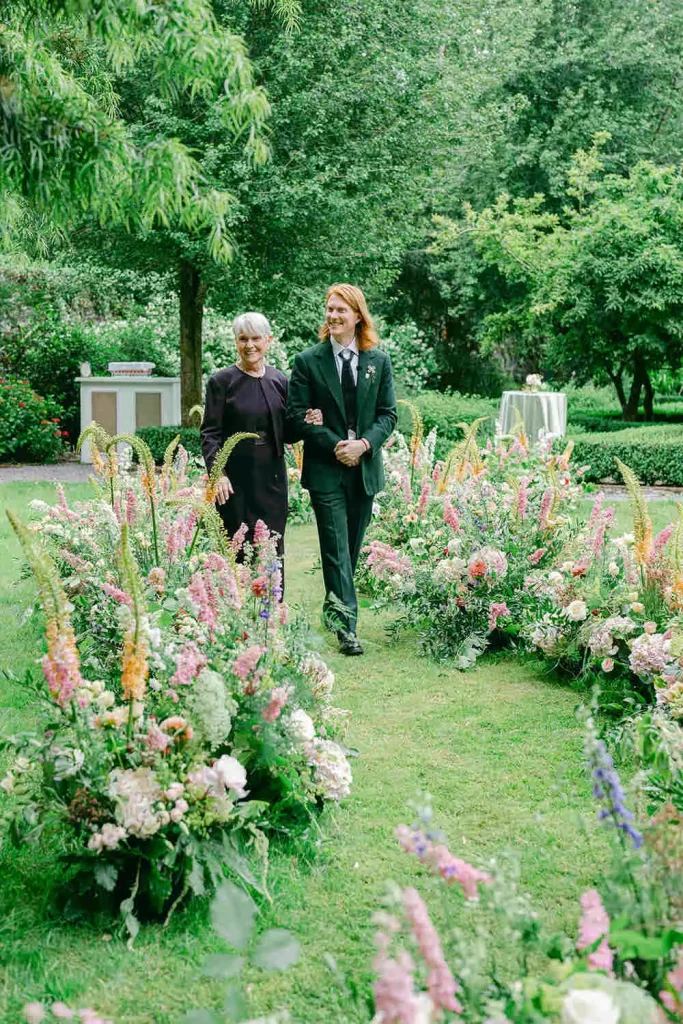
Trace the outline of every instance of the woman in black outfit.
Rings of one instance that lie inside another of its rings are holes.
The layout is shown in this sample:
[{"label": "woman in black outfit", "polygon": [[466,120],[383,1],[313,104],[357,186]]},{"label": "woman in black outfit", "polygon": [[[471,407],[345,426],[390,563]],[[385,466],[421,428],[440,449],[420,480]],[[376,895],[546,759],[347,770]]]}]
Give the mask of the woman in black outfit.
[{"label": "woman in black outfit", "polygon": [[[215,459],[224,443],[233,433],[246,431],[258,434],[258,439],[241,440],[231,455],[227,468],[230,474],[222,477],[217,486],[217,503],[226,530],[231,537],[244,522],[249,528],[245,540],[251,543],[256,522],[261,519],[271,531],[279,534],[278,553],[281,557],[284,551],[283,540],[287,514],[287,474],[283,446],[300,438],[291,435],[285,422],[288,381],[283,372],[265,364],[265,358],[273,337],[270,326],[263,314],[251,312],[237,317],[233,322],[238,358],[234,365],[216,372],[207,383],[204,415],[201,430],[202,449],[207,471],[211,471]],[[307,422],[322,424],[322,416],[319,410],[307,410]]]}]

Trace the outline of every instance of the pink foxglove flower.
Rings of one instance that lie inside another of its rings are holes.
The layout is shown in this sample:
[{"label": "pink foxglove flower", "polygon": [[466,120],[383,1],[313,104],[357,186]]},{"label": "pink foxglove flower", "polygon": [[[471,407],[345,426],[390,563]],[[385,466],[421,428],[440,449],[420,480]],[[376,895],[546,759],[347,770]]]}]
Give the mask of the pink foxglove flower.
[{"label": "pink foxglove flower", "polygon": [[444,521],[455,533],[459,530],[460,525],[458,513],[450,501],[447,501],[444,505],[444,511],[443,515]]},{"label": "pink foxglove flower", "polygon": [[128,526],[133,527],[137,518],[138,513],[135,493],[132,488],[128,490],[126,498],[126,510],[125,515]]},{"label": "pink foxglove flower", "polygon": [[545,529],[549,524],[549,518],[554,502],[554,489],[550,486],[544,493],[542,498],[539,519],[541,527]]},{"label": "pink foxglove flower", "polygon": [[254,547],[259,548],[263,546],[270,538],[270,531],[264,522],[260,518],[256,523],[253,536],[254,538]]},{"label": "pink foxglove flower", "polygon": [[264,671],[264,667],[259,667],[259,662],[266,649],[260,645],[254,645],[245,648],[239,653],[232,666],[233,674],[244,683],[244,693],[253,695],[258,689],[261,677]]},{"label": "pink foxglove flower", "polygon": [[120,588],[106,581],[101,583],[101,587],[104,593],[113,600],[120,604],[126,605],[132,608],[133,602],[132,597]]},{"label": "pink foxglove flower", "polygon": [[238,529],[233,535],[230,542],[231,549],[235,552],[240,551],[243,547],[248,530],[248,527],[246,523],[242,523]]},{"label": "pink foxglove flower", "polygon": [[271,723],[275,721],[280,715],[291,693],[291,687],[287,686],[280,686],[272,689],[270,695],[269,703],[263,711],[262,716],[266,722]]},{"label": "pink foxglove flower", "polygon": [[176,654],[176,671],[169,681],[172,688],[191,685],[193,680],[207,663],[207,659],[194,642],[189,642]]},{"label": "pink foxglove flower", "polygon": [[395,834],[404,850],[417,856],[421,861],[429,866],[447,882],[456,882],[462,889],[466,900],[478,900],[478,887],[480,883],[486,884],[492,881],[491,877],[463,860],[452,855],[445,845],[432,843],[421,831],[412,829],[405,825],[397,826]]},{"label": "pink foxglove flower", "polygon": [[414,966],[410,956],[401,949],[394,960],[388,956],[389,941],[387,936],[381,932],[375,937],[379,952],[372,963],[377,975],[373,988],[376,1015],[383,1024],[417,1024],[420,1007],[419,997],[414,988],[413,977]]},{"label": "pink foxglove flower", "polygon": [[602,936],[602,940],[596,950],[588,955],[589,969],[611,973],[613,964],[613,954],[608,944],[606,937],[609,933],[610,922],[601,900],[599,893],[593,889],[585,892],[581,898],[582,914],[579,926],[579,938],[577,942],[577,949],[583,950],[593,945]]},{"label": "pink foxglove flower", "polygon": [[455,996],[459,988],[444,958],[438,934],[432,923],[426,906],[415,888],[406,888],[403,893],[403,903],[406,914],[411,924],[413,932],[423,958],[430,969],[428,981],[428,991],[434,1007],[440,1007],[455,1013],[461,1013],[463,1008]]},{"label": "pink foxglove flower", "polygon": [[505,602],[492,602],[489,607],[489,611],[488,626],[490,632],[496,629],[498,618],[510,615],[510,610]]},{"label": "pink foxglove flower", "polygon": [[418,516],[422,516],[426,508],[430,491],[430,487],[429,484],[425,484],[422,488],[420,496],[417,505],[417,512]]},{"label": "pink foxglove flower", "polygon": [[529,490],[528,485],[529,481],[527,477],[522,477],[520,481],[519,490],[516,499],[516,515],[523,521],[526,517],[528,504]]}]

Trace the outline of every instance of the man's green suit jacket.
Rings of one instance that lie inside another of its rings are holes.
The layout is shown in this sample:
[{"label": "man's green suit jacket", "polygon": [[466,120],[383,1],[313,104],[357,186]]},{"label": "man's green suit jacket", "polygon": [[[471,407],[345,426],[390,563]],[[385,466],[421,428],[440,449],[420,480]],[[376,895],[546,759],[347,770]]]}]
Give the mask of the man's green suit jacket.
[{"label": "man's green suit jacket", "polygon": [[[315,345],[296,356],[289,384],[287,418],[304,439],[304,453],[302,484],[306,489],[326,493],[336,490],[348,469],[335,458],[334,450],[338,442],[347,437],[346,417],[340,381],[330,340]],[[358,437],[367,439],[372,448],[360,460],[365,494],[372,495],[382,490],[384,485],[382,446],[392,433],[396,422],[396,405],[390,359],[387,354],[377,348],[359,352],[357,384]],[[319,408],[323,415],[323,426],[315,426],[303,422],[307,408]]]}]

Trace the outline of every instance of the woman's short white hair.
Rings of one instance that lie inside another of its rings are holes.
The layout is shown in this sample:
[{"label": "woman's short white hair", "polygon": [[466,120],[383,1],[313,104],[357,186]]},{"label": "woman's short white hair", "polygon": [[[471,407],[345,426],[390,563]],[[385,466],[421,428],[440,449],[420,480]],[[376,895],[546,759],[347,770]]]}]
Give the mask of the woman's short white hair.
[{"label": "woman's short white hair", "polygon": [[236,338],[241,334],[256,336],[261,336],[267,338],[271,336],[272,332],[268,319],[261,313],[252,311],[243,313],[234,318],[232,326],[234,334]]}]

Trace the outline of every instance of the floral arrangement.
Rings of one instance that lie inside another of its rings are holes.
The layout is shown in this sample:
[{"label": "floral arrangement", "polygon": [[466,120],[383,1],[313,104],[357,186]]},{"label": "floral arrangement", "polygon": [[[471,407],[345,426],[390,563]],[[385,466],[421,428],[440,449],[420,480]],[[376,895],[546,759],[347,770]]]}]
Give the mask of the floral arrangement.
[{"label": "floral arrangement", "polygon": [[[37,581],[46,624],[46,652],[41,661],[42,679],[30,679],[44,712],[38,732],[5,738],[15,759],[0,786],[11,796],[3,815],[4,825],[18,840],[47,828],[58,830],[69,872],[70,899],[85,896],[90,906],[118,904],[132,936],[140,915],[168,913],[190,892],[200,894],[216,886],[227,867],[264,894],[270,833],[305,834],[315,828],[316,813],[325,803],[341,800],[350,792],[351,770],[340,737],[347,714],[330,704],[334,677],[308,643],[306,629],[284,603],[274,539],[261,523],[251,548],[244,543],[245,529],[228,540],[217,523],[213,497],[216,478],[189,477],[185,451],[170,450],[158,477],[144,442],[130,437],[141,461],[136,472],[120,467],[115,451],[122,438],[108,438],[96,427],[90,432],[99,497],[69,508],[62,491],[55,506],[33,503],[41,517],[28,526],[11,517]],[[220,473],[239,436],[227,443],[218,461]]]},{"label": "floral arrangement", "polygon": [[[664,705],[676,719],[683,717],[683,683],[677,634],[683,588],[683,520],[665,527],[654,537],[650,516],[637,479],[627,466],[618,463],[630,494],[634,523],[634,533],[612,537],[613,511],[603,507],[603,496],[598,494],[590,517],[552,566],[532,570],[525,579],[521,634],[529,648],[566,667],[589,683],[597,680],[605,694],[618,698],[633,689],[640,700]],[[623,711],[620,701],[610,710]]]},{"label": "floral arrangement", "polygon": [[363,585],[381,601],[403,610],[402,622],[416,626],[424,649],[438,658],[453,657],[460,668],[470,668],[494,637],[505,637],[568,672],[585,687],[600,684],[604,708],[621,715],[635,702],[665,705],[674,717],[683,719],[683,645],[679,625],[683,602],[683,518],[654,535],[650,515],[637,479],[628,467],[618,462],[630,496],[634,533],[614,536],[614,514],[599,493],[585,522],[576,514],[584,468],[572,469],[570,443],[562,454],[553,454],[547,438],[531,445],[520,426],[515,437],[478,447],[475,422],[444,462],[434,462],[435,434],[423,438],[417,410],[411,440],[396,435],[386,454],[387,489],[377,498],[363,566]]},{"label": "floral arrangement", "polygon": [[[375,914],[376,941],[373,1024],[419,1024],[464,1020],[477,1024],[653,1024],[683,1019],[683,934],[680,930],[681,873],[670,854],[671,817],[648,813],[641,820],[630,810],[618,775],[590,713],[584,708],[586,766],[591,777],[598,818],[614,839],[614,861],[597,889],[590,889],[581,895],[577,934],[549,934],[520,886],[519,865],[513,857],[494,857],[478,867],[451,853],[443,834],[434,828],[428,796],[411,805],[418,815],[412,825],[398,827],[395,835],[403,850],[418,861],[428,874],[421,888],[431,891],[438,916],[433,921],[428,904],[416,887],[388,886],[382,910]],[[496,963],[491,953],[493,946],[510,950],[504,963]],[[670,883],[663,889],[661,882],[666,871]]]},{"label": "floral arrangement", "polygon": [[416,423],[409,443],[398,433],[386,454],[387,489],[378,496],[364,564],[364,584],[381,600],[398,602],[405,611],[405,620],[417,626],[423,648],[437,658],[454,657],[461,668],[471,667],[494,631],[515,626],[521,615],[524,580],[531,567],[549,565],[576,531],[574,512],[582,492],[569,471],[570,450],[560,457],[552,454],[549,440],[532,447],[522,432],[510,442],[489,442],[481,451],[475,437],[479,420],[466,429],[463,441],[455,447],[444,462],[434,462],[435,432],[423,439],[417,410],[413,410]]},{"label": "floral arrangement", "polygon": [[542,375],[538,374],[528,374],[525,379],[525,383],[523,390],[533,393],[548,390],[548,386],[544,381]]}]

